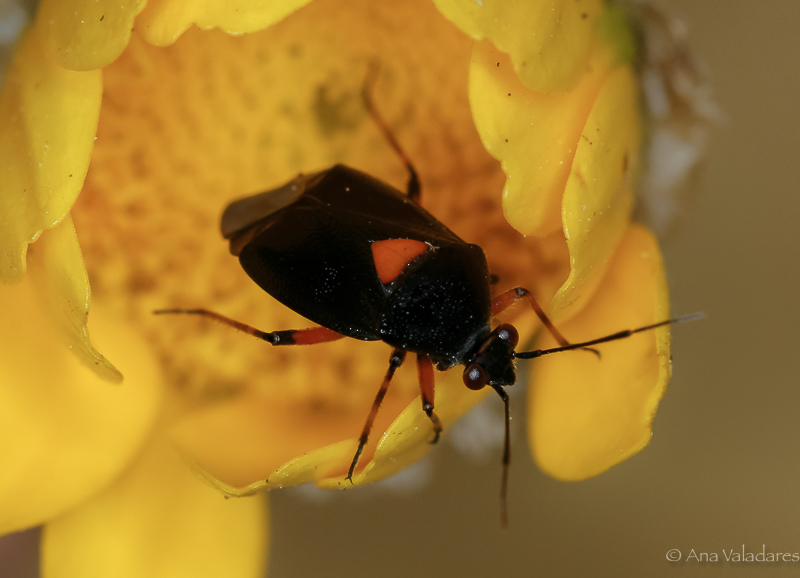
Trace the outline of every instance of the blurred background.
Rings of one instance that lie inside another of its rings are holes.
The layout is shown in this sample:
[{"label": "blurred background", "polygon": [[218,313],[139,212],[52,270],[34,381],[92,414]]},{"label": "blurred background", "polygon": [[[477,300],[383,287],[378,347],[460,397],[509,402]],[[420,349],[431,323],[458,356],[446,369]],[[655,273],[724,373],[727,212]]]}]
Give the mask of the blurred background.
[{"label": "blurred background", "polygon": [[[509,496],[511,526],[503,531],[499,523],[500,456],[497,444],[481,459],[466,456],[445,442],[404,481],[392,480],[362,492],[324,493],[298,488],[272,493],[272,540],[269,573],[270,578],[321,576],[532,576],[686,576],[729,573],[771,576],[798,575],[800,562],[727,562],[723,551],[800,553],[800,390],[795,373],[799,269],[800,165],[796,140],[800,134],[800,4],[795,0],[702,0],[671,0],[668,5],[684,18],[690,30],[690,44],[712,73],[716,99],[726,119],[713,136],[706,162],[677,223],[662,238],[675,314],[704,310],[707,319],[673,329],[674,376],[656,417],[652,444],[640,454],[595,479],[579,483],[560,483],[540,473],[530,459],[524,438],[524,392],[516,392],[514,457]],[[35,552],[35,531],[0,541],[0,549]],[[698,562],[691,554],[716,553],[718,562]],[[13,576],[36,576],[34,565],[15,570]],[[673,548],[681,552],[680,562],[666,560]]]}]

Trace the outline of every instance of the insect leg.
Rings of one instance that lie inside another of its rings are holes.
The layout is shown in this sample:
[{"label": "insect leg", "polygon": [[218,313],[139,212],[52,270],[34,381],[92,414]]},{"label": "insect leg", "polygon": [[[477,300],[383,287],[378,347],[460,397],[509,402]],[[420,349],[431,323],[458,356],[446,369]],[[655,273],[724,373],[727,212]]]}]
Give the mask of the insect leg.
[{"label": "insect leg", "polygon": [[523,298],[527,300],[536,313],[540,320],[561,346],[567,346],[569,343],[556,328],[532,295],[528,290],[521,287],[517,287],[495,297],[492,301],[492,316],[496,315],[503,311],[517,301]]},{"label": "insect leg", "polygon": [[366,78],[362,87],[362,98],[365,107],[368,113],[392,148],[397,154],[406,167],[409,173],[409,179],[407,185],[407,196],[415,202],[419,203],[421,194],[421,188],[418,176],[409,158],[391,131],[388,125],[378,111],[372,98],[372,90],[375,84],[379,70],[379,65],[374,62],[370,64]]},{"label": "insect leg", "polygon": [[390,362],[389,367],[378,392],[374,400],[370,411],[359,439],[359,444],[345,479],[352,483],[352,477],[359,459],[364,447],[368,441],[369,435],[381,404],[388,390],[389,385],[396,370],[402,364],[405,359],[406,353],[404,350],[394,349],[390,358]]},{"label": "insect leg", "polygon": [[234,320],[214,312],[203,309],[167,309],[154,311],[153,314],[190,314],[204,316],[227,325],[273,345],[308,345],[338,340],[346,336],[323,327],[319,327],[297,330],[285,330],[270,332],[265,332],[243,323]]},{"label": "insect leg", "polygon": [[434,444],[438,442],[442,430],[442,426],[438,417],[434,412],[434,386],[435,382],[434,375],[433,366],[428,356],[421,353],[417,353],[417,362],[418,376],[420,385],[421,395],[423,409],[433,424],[435,437],[430,443]]}]

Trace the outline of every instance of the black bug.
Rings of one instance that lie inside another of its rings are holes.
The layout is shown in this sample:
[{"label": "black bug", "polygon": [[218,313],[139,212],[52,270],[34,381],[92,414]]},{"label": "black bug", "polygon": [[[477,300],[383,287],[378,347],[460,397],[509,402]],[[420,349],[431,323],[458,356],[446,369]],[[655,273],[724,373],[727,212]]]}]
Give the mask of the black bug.
[{"label": "black bug", "polygon": [[[180,313],[207,316],[275,345],[315,344],[347,337],[367,341],[384,341],[393,348],[387,371],[362,430],[346,479],[351,480],[373,423],[396,369],[403,363],[408,351],[416,354],[423,410],[432,421],[436,443],[443,428],[434,410],[434,364],[440,372],[464,364],[463,381],[468,388],[478,390],[489,385],[505,403],[505,438],[503,458],[502,509],[505,523],[505,499],[510,458],[509,425],[509,400],[504,388],[516,382],[514,359],[528,359],[563,351],[586,348],[685,319],[672,319],[580,343],[570,343],[559,333],[528,290],[518,287],[491,297],[492,280],[482,248],[462,240],[419,205],[420,181],[409,159],[373,105],[367,81],[363,91],[365,107],[410,173],[405,194],[366,174],[340,164],[310,175],[300,175],[280,188],[230,203],[222,215],[221,230],[247,274],[265,291],[291,309],[320,326],[308,329],[265,332],[204,309],[168,309],[156,313]],[[512,325],[502,324],[492,330],[491,319],[521,298],[526,300],[561,346],[550,349],[516,353],[519,335]]]}]

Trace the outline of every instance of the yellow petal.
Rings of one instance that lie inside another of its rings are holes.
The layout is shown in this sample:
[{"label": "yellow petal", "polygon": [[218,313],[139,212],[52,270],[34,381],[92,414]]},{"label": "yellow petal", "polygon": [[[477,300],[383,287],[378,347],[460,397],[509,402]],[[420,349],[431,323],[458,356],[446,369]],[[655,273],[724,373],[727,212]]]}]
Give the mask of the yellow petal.
[{"label": "yellow petal", "polygon": [[144,339],[130,326],[111,326],[101,309],[93,325],[96,334],[101,337],[108,351],[119,358],[128,378],[124,384],[112,387],[78,362],[55,337],[34,296],[30,281],[26,281],[16,286],[0,285],[0,405],[0,504],[0,533],[36,525],[79,503],[108,484],[130,461],[148,435],[160,403],[160,386],[157,369]]},{"label": "yellow petal", "polygon": [[464,32],[476,39],[491,41],[498,49],[509,54],[519,77],[528,88],[542,92],[565,92],[574,87],[584,73],[592,51],[600,41],[598,31],[598,18],[602,15],[604,4],[602,0],[535,0],[478,1],[474,0],[435,0],[436,7]]},{"label": "yellow petal", "polygon": [[77,237],[71,218],[67,217],[57,226],[43,233],[39,240],[30,247],[29,256],[31,278],[45,310],[60,337],[74,354],[101,378],[117,383],[122,381],[122,374],[92,346],[87,327],[90,301],[90,287]]},{"label": "yellow petal", "polygon": [[641,132],[638,88],[632,69],[626,66],[616,69],[604,86],[583,129],[563,198],[563,226],[571,258],[570,276],[551,301],[551,315],[565,319],[581,310],[602,278],[607,263],[628,226],[633,200],[634,185],[637,177]]},{"label": "yellow petal", "polygon": [[[532,381],[529,393],[529,440],[535,459],[543,471],[559,479],[577,480],[596,475],[636,453],[649,443],[652,423],[658,403],[663,395],[670,376],[670,327],[665,327],[599,346],[602,358],[580,351],[552,355],[533,361]],[[566,338],[575,341],[589,339],[667,319],[669,315],[668,296],[662,261],[657,242],[645,228],[635,225],[630,228],[597,292],[578,317],[560,327]],[[549,346],[545,341],[536,346]]]},{"label": "yellow petal", "polygon": [[204,30],[218,28],[231,34],[242,34],[261,30],[281,20],[293,12],[309,3],[311,0],[239,0],[224,2],[212,0],[151,0],[145,10],[136,22],[137,28],[148,42],[157,46],[165,46],[173,43],[190,25],[194,24]]},{"label": "yellow petal", "polygon": [[[341,487],[357,446],[357,438],[370,406],[350,408],[317,407],[314,403],[289,402],[261,397],[250,392],[194,413],[180,422],[172,431],[172,438],[190,460],[226,484],[240,487],[265,479],[258,487],[276,488],[315,481],[319,487],[332,488]],[[431,450],[432,426],[417,396],[410,404],[406,395],[389,395],[381,407],[374,425],[370,441],[362,455],[352,484],[359,485],[390,476]],[[474,405],[484,399],[486,392],[477,393],[464,388],[457,371],[437,375],[436,394],[436,411],[445,429]]]},{"label": "yellow petal", "polygon": [[599,54],[591,72],[584,75],[578,85],[567,95],[550,95],[527,88],[519,79],[510,65],[508,57],[488,43],[477,43],[474,49],[470,72],[470,101],[476,126],[486,149],[501,162],[507,176],[503,202],[506,218],[511,225],[523,234],[543,237],[561,230],[562,198],[581,134],[605,78],[599,63],[606,59],[605,53]]},{"label": "yellow petal", "polygon": [[74,202],[83,184],[89,162],[97,125],[102,89],[100,71],[72,72],[57,66],[46,57],[35,28],[25,33],[18,46],[0,95],[0,181],[0,281],[17,282],[24,276],[26,245],[35,240],[42,231],[53,226],[64,218]]},{"label": "yellow petal", "polygon": [[240,578],[263,576],[267,549],[267,511],[264,497],[227,500],[218,492],[195,477],[172,449],[162,442],[154,442],[130,471],[108,489],[77,508],[47,524],[43,535],[42,550],[42,573],[45,578],[83,578],[89,576],[113,576],[117,578],[156,578],[233,576]]},{"label": "yellow petal", "polygon": [[[267,480],[267,487],[280,487],[305,483],[327,475],[333,475],[332,470],[345,468],[355,451],[355,445],[350,442],[359,434],[368,410],[337,409],[329,407],[315,407],[313,403],[303,403],[298,400],[290,401],[265,397],[248,392],[226,402],[222,402],[196,412],[181,421],[171,432],[171,438],[192,462],[227,484],[240,487],[259,480]],[[393,402],[382,408],[374,435],[378,435],[388,426],[387,419],[400,411]],[[349,448],[340,452],[336,445],[344,441]]]},{"label": "yellow petal", "polygon": [[145,6],[147,0],[42,0],[39,5],[36,25],[40,30],[49,55],[57,64],[65,68],[84,71],[98,69],[108,65],[119,56],[127,44],[133,27],[134,18]]}]

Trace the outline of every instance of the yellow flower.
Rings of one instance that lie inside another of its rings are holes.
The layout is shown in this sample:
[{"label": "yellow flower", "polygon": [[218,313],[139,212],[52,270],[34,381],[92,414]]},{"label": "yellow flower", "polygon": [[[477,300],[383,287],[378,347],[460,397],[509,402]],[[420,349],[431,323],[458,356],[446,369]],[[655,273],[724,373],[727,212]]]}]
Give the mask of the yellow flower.
[{"label": "yellow flower", "polygon": [[[466,240],[482,245],[501,290],[524,285],[546,304],[563,333],[574,342],[661,320],[669,313],[659,246],[648,231],[629,222],[639,170],[642,122],[629,33],[618,12],[599,0],[486,3],[452,0],[381,3],[368,0],[263,3],[229,2],[224,7],[189,0],[73,2],[42,0],[34,25],[22,37],[0,95],[0,276],[20,285],[3,287],[4,330],[1,438],[0,502],[15,502],[0,518],[4,532],[44,523],[44,573],[86,575],[88,559],[99,573],[146,575],[178,568],[194,575],[256,575],[262,562],[266,532],[261,500],[228,500],[192,477],[179,454],[226,484],[277,487],[312,482],[323,488],[341,487],[365,417],[389,360],[385,344],[343,341],[306,348],[275,348],[201,319],[152,317],[153,308],[205,307],[266,330],[307,327],[308,322],[272,301],[247,278],[218,235],[218,215],[230,199],[279,185],[297,174],[344,162],[403,187],[405,171],[365,112],[358,97],[369,62],[382,63],[374,97],[421,174],[423,205]],[[578,352],[532,361],[529,397],[530,446],[539,466],[557,478],[574,480],[596,475],[646,446],[655,409],[669,379],[669,330],[665,328],[602,347],[603,360]],[[393,382],[353,480],[355,486],[390,476],[430,450],[431,425],[420,406],[414,370],[403,366]],[[466,390],[457,371],[437,376],[436,411],[446,427],[487,395]],[[508,313],[532,348],[548,345],[530,312],[519,306]],[[94,376],[49,340],[45,316]],[[92,327],[104,358],[88,338],[89,278],[92,282]],[[38,292],[44,316],[30,300]]]}]

